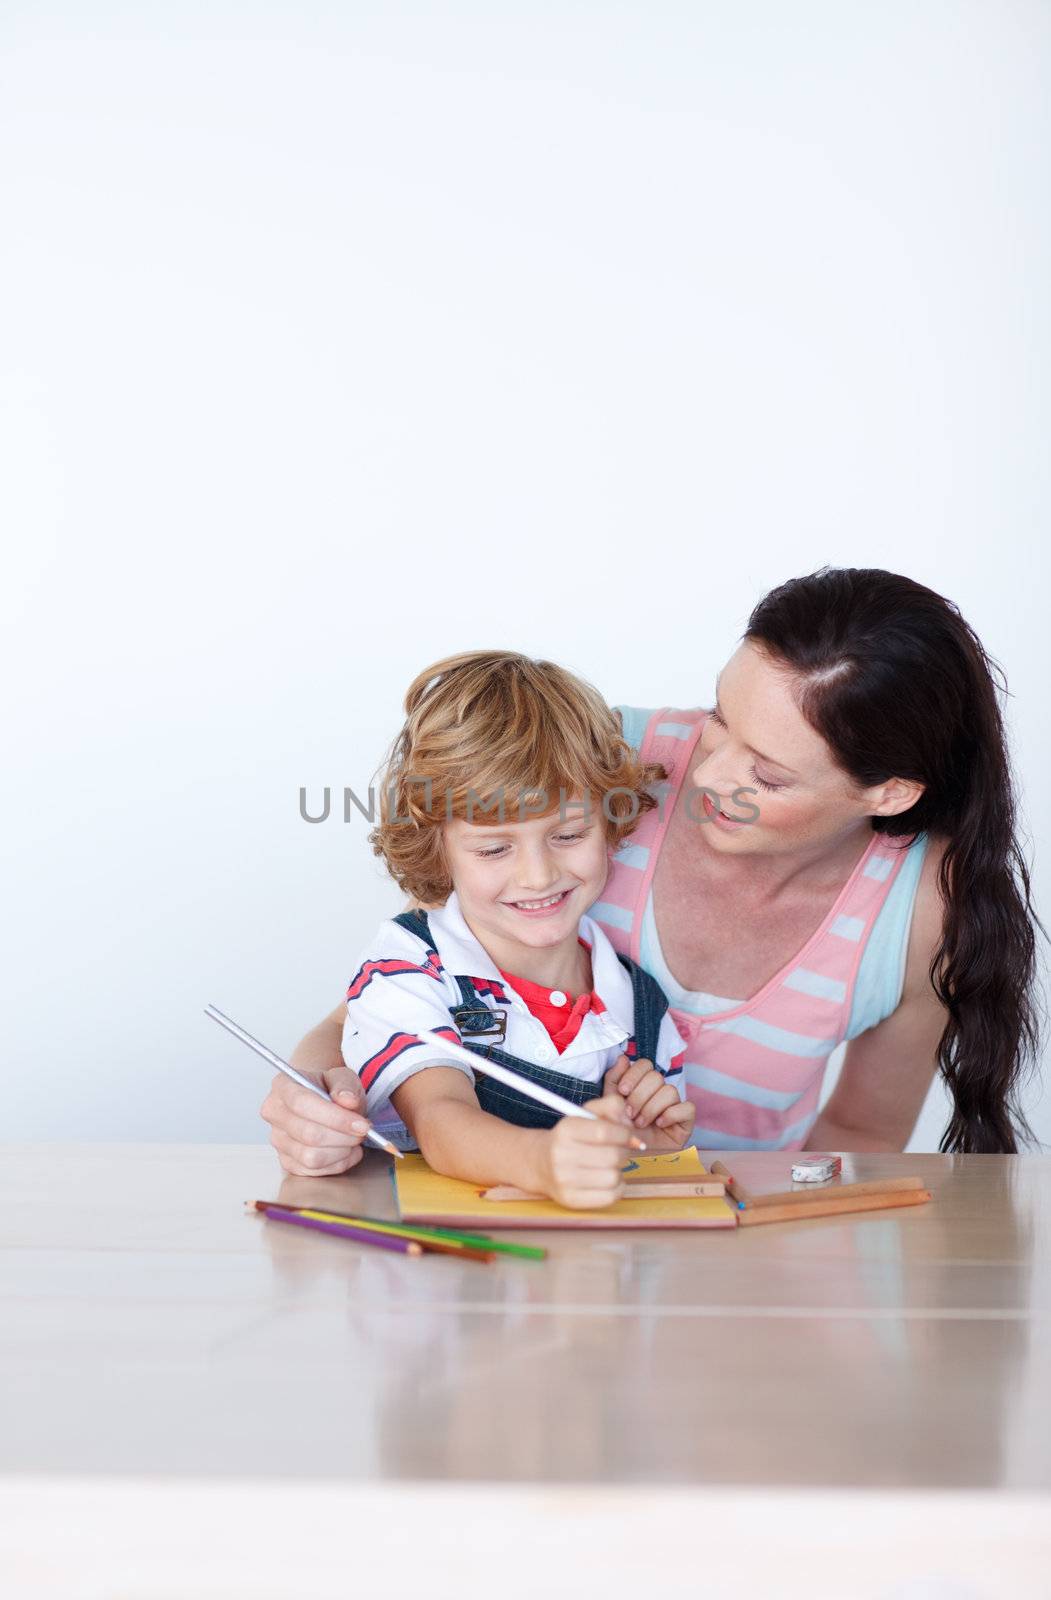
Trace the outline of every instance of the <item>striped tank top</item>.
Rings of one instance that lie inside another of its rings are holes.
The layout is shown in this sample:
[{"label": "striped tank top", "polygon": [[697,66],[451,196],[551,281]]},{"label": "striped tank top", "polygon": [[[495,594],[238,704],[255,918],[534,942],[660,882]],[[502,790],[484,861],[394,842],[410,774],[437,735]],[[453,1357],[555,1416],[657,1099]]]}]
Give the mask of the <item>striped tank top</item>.
[{"label": "striped tank top", "polygon": [[[817,1114],[828,1058],[837,1046],[894,1009],[898,1003],[912,907],[927,839],[875,834],[825,918],[795,957],[747,1001],[729,1000],[683,990],[666,970],[653,919],[651,885],[656,862],[674,806],[679,803],[708,712],[665,708],[651,713],[643,726],[631,729],[631,708],[623,708],[625,735],[646,761],[663,764],[669,779],[653,787],[660,806],[644,815],[628,841],[615,854],[602,898],[589,909],[617,950],[634,958],[666,987],[672,1015],[686,1043],[685,1066],[686,1093],[698,1108],[693,1142],[703,1149],[802,1149]],[[870,940],[878,962],[865,962]],[[879,968],[860,983],[864,966]]]}]

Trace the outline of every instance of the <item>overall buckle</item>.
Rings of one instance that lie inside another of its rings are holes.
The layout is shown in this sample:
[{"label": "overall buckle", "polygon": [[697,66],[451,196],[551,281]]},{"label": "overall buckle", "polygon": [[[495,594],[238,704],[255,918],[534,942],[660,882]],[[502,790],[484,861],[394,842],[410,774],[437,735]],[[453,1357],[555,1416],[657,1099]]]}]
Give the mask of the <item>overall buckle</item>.
[{"label": "overall buckle", "polygon": [[496,1012],[483,1005],[471,1006],[463,1005],[452,1010],[452,1019],[462,1037],[483,1039],[490,1045],[504,1043],[506,1037],[507,1015],[503,1012]]}]

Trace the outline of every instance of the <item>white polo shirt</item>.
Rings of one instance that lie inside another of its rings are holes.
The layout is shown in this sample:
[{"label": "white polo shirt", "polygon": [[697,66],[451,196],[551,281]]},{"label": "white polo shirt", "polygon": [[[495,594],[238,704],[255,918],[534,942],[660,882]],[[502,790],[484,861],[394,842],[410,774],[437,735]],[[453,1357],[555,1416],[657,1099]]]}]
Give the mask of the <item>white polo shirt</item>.
[{"label": "white polo shirt", "polygon": [[[411,1075],[431,1065],[455,1066],[470,1078],[470,1069],[413,1036],[413,1029],[453,1029],[450,1009],[463,1003],[455,975],[471,977],[481,1003],[506,1019],[506,1038],[499,1048],[528,1062],[597,1084],[618,1059],[635,1030],[632,980],[602,929],[586,915],[580,920],[579,936],[591,946],[592,989],[604,1009],[586,1012],[576,1036],[560,1055],[540,1019],[535,1018],[468,927],[454,892],[443,907],[428,913],[431,942],[438,956],[429,955],[426,943],[392,920],[384,921],[361,956],[349,988],[341,1048],[347,1065],[359,1074],[366,1092],[368,1117],[378,1125],[398,1131],[402,1126],[389,1102],[391,1093]],[[665,1013],[659,1032],[656,1064],[683,1096],[682,1054],[685,1045],[669,1014]]]}]

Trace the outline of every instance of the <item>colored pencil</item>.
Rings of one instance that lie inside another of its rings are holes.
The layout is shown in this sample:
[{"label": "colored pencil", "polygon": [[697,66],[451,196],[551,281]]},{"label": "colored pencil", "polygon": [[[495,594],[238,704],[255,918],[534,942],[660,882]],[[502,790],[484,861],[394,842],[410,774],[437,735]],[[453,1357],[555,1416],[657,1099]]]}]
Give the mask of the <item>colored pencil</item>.
[{"label": "colored pencil", "polygon": [[[206,1014],[275,1068],[303,1087],[333,1103],[331,1095],[308,1077],[300,1072],[279,1056],[257,1040],[213,1005],[204,1007]],[[371,1143],[400,1160],[404,1155],[394,1145],[370,1127],[365,1136]]]},{"label": "colored pencil", "polygon": [[[440,1253],[464,1259],[491,1262],[496,1254],[493,1250],[469,1246],[458,1241],[447,1241],[421,1236],[412,1242],[418,1243],[423,1253]],[[378,1233],[376,1237],[389,1237]]]},{"label": "colored pencil", "polygon": [[853,1195],[867,1195],[924,1189],[926,1185],[921,1177],[901,1177],[842,1184],[831,1184],[816,1190],[813,1186],[794,1190],[757,1194],[747,1203],[750,1208],[780,1204],[806,1204],[820,1199]]},{"label": "colored pencil", "polygon": [[[469,1245],[459,1240],[446,1240],[424,1235],[411,1235],[407,1232],[394,1234],[371,1225],[363,1227],[356,1221],[349,1225],[359,1232],[373,1234],[378,1237],[393,1237],[410,1238],[419,1244],[422,1250],[457,1255],[465,1259],[488,1261],[492,1259],[493,1253],[490,1247],[482,1248]],[[339,1221],[333,1215],[305,1207],[300,1214],[326,1221]]]},{"label": "colored pencil", "polygon": [[748,1226],[813,1217],[864,1212],[923,1204],[932,1198],[930,1191],[924,1189],[858,1196],[849,1196],[839,1199],[830,1195],[824,1198],[812,1197],[807,1203],[760,1206],[748,1206],[737,1212],[736,1219],[739,1226]]},{"label": "colored pencil", "polygon": [[726,1181],[726,1191],[740,1204],[748,1204],[754,1199],[753,1195],[742,1185],[738,1183],[725,1165],[719,1160],[715,1160],[710,1163],[709,1170],[713,1173],[724,1177]]},{"label": "colored pencil", "polygon": [[626,1182],[623,1199],[628,1201],[635,1200],[709,1197],[725,1197],[725,1185],[722,1181],[692,1180],[668,1177]]},{"label": "colored pencil", "polygon": [[500,1253],[536,1260],[546,1260],[547,1250],[543,1247],[509,1242],[483,1234],[475,1234],[441,1228],[423,1223],[398,1224],[415,1235],[425,1239],[432,1236],[453,1239]]},{"label": "colored pencil", "polygon": [[683,1173],[662,1175],[637,1175],[631,1172],[625,1177],[626,1186],[630,1191],[644,1186],[658,1189],[666,1189],[686,1185],[694,1187],[705,1185],[710,1193],[723,1193],[727,1186],[725,1177],[719,1174],[711,1174],[705,1172],[693,1177]]},{"label": "colored pencil", "polygon": [[[426,1222],[392,1222],[381,1216],[348,1216],[340,1211],[322,1211],[322,1216],[348,1222],[353,1226],[401,1238],[416,1238],[425,1245],[433,1240],[444,1245],[466,1245],[479,1250],[489,1250],[505,1256],[524,1256],[531,1261],[544,1261],[547,1252],[538,1245],[513,1245],[499,1238],[492,1238],[487,1234],[463,1234],[457,1229],[427,1226]],[[259,1211],[265,1210],[270,1200],[253,1200]],[[318,1210],[317,1206],[290,1206],[289,1210]]]},{"label": "colored pencil", "polygon": [[464,1258],[487,1261],[492,1259],[494,1248],[487,1240],[469,1244],[457,1239],[436,1238],[415,1230],[392,1225],[380,1225],[312,1208],[284,1208],[268,1202],[251,1202],[256,1209],[268,1215],[273,1211],[290,1211],[300,1216],[335,1226],[347,1228],[354,1233],[379,1238],[395,1238],[418,1243],[421,1250],[460,1255]]},{"label": "colored pencil", "polygon": [[[542,1247],[493,1239],[489,1235],[449,1229],[422,1223],[406,1223],[378,1217],[344,1214],[317,1207],[303,1208],[289,1206],[282,1209],[316,1211],[327,1217],[346,1222],[352,1225],[426,1240],[434,1238],[444,1242],[457,1242],[486,1250],[540,1260],[546,1259],[547,1250]],[[261,1210],[272,1204],[282,1206],[280,1202],[253,1201],[249,1203]]]},{"label": "colored pencil", "polygon": [[[484,1056],[473,1053],[430,1030],[414,1030],[416,1037],[470,1066],[473,1071],[490,1077],[557,1112],[562,1116],[598,1120],[594,1113]],[[646,1149],[646,1144],[635,1135],[628,1140],[629,1147],[642,1152]]]},{"label": "colored pencil", "polygon": [[[721,1179],[711,1180],[666,1177],[625,1182],[621,1200],[665,1199],[707,1197],[724,1197],[725,1185]],[[547,1200],[547,1196],[526,1191],[511,1185],[498,1185],[483,1191],[482,1199],[495,1203],[505,1203],[519,1201],[534,1202]]]},{"label": "colored pencil", "polygon": [[414,1256],[423,1255],[424,1246],[412,1239],[394,1238],[305,1215],[298,1212],[285,1211],[278,1208],[267,1208],[264,1213],[267,1220],[305,1227],[357,1242]]}]

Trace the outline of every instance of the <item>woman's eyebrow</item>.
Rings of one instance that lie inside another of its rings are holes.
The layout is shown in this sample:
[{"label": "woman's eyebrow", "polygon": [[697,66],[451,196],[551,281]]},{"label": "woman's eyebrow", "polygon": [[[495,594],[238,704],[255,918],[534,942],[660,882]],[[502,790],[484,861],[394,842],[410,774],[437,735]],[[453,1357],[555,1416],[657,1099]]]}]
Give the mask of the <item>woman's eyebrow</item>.
[{"label": "woman's eyebrow", "polygon": [[[782,771],[792,776],[799,776],[798,772],[777,760],[749,745],[745,747],[755,756],[770,765],[777,767]],[[715,706],[722,717],[722,709],[719,703],[718,694],[719,677],[717,678],[715,688]]]}]

